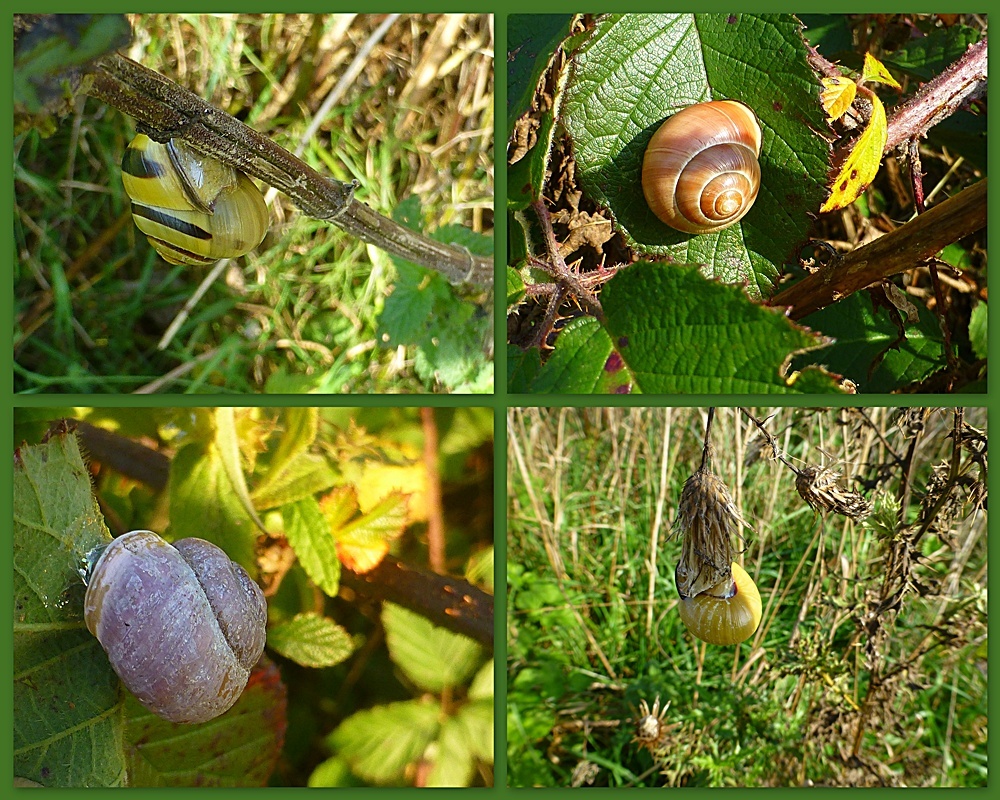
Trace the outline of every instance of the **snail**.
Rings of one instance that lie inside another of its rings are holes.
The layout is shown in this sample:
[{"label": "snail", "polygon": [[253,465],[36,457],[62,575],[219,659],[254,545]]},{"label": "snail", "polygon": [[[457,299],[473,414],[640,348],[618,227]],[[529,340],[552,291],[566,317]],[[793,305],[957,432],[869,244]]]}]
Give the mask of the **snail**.
[{"label": "snail", "polygon": [[747,213],[757,196],[760,184],[761,127],[752,110],[742,103],[727,100],[700,103],[686,108],[666,120],[654,134],[645,152],[642,169],[642,187],[649,207],[659,219],[674,229],[687,233],[700,234],[720,231],[734,224]]},{"label": "snail", "polygon": [[106,651],[117,675],[146,708],[172,722],[195,723],[211,720],[230,709],[246,686],[251,669],[264,651],[267,606],[262,592],[242,567],[231,561],[224,551],[203,539],[189,538],[170,544],[149,530],[127,532],[104,548],[88,571],[84,608],[85,624]]},{"label": "snail", "polygon": [[180,141],[172,139],[165,144],[157,143],[144,134],[138,134],[127,147],[122,162],[123,184],[132,201],[131,209],[135,223],[165,260],[173,264],[208,264],[223,258],[234,258],[247,253],[262,241],[268,227],[268,214],[263,195],[246,175],[213,158],[201,155]]},{"label": "snail", "polygon": [[751,636],[756,630],[761,620],[762,610],[761,598],[754,582],[741,566],[732,562],[732,577],[724,579],[711,588],[692,597],[685,597],[682,593],[679,608],[680,616],[685,626],[697,637],[711,644],[722,645],[738,644]]}]

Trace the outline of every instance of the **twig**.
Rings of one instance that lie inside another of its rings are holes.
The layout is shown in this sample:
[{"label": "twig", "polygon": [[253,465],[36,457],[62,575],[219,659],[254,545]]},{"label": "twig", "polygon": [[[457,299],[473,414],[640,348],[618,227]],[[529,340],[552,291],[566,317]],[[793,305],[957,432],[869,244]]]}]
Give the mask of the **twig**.
[{"label": "twig", "polygon": [[428,560],[432,569],[439,574],[445,574],[445,551],[443,515],[441,497],[441,486],[438,455],[438,432],[433,408],[424,407],[420,409],[424,440],[423,454],[426,477],[426,491],[428,518]]},{"label": "twig", "polygon": [[422,571],[397,560],[387,555],[376,568],[362,575],[342,568],[341,583],[365,598],[397,603],[447,629],[467,636],[492,649],[494,641],[493,597],[463,580]]},{"label": "twig", "polygon": [[349,233],[398,257],[437,271],[453,284],[468,283],[485,288],[493,285],[493,260],[473,254],[469,251],[425,237],[375,212],[353,197],[354,185],[326,178],[266,137],[161,75],[115,53],[99,60],[83,85],[85,92],[135,118],[156,138],[181,138],[196,150],[257,178],[284,192],[303,212],[319,219],[331,221]]},{"label": "twig", "polygon": [[790,306],[789,317],[798,320],[843,298],[892,276],[916,267],[948,245],[986,226],[986,180],[981,180],[892,232],[848,254],[827,268],[819,270],[774,296],[769,304],[775,306]]}]

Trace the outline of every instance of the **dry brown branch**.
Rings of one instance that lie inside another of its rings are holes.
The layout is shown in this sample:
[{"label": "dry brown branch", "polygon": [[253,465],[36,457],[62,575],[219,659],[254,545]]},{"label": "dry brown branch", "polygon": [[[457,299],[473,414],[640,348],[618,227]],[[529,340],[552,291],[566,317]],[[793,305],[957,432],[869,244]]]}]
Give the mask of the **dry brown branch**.
[{"label": "dry brown branch", "polygon": [[789,317],[797,320],[878,282],[918,266],[948,245],[985,227],[987,218],[986,208],[987,184],[982,180],[929,210],[892,232],[850,253],[827,268],[821,269],[774,296],[769,303],[775,306],[789,306]]},{"label": "dry brown branch", "polygon": [[263,181],[286,193],[303,212],[317,218],[332,221],[347,232],[394,255],[438,272],[453,284],[467,283],[486,288],[493,284],[492,260],[421,235],[377,213],[353,197],[353,186],[323,176],[266,137],[163,76],[123,56],[114,54],[98,60],[84,84],[85,92],[131,116],[148,129],[153,138],[181,138],[195,149]]}]

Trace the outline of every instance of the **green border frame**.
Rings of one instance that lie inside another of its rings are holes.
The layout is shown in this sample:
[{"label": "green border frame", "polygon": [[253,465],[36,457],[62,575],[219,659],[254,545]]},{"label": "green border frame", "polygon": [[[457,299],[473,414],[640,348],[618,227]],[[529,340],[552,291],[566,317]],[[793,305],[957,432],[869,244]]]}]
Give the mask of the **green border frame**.
[{"label": "green border frame", "polygon": [[[495,699],[495,788],[464,790],[473,794],[505,797],[517,791],[506,787],[506,608],[505,577],[506,551],[507,442],[506,409],[511,406],[659,406],[732,405],[843,406],[949,406],[961,403],[962,395],[896,395],[787,397],[739,395],[727,396],[610,396],[510,395],[506,392],[505,305],[502,293],[495,293],[497,391],[493,396],[388,395],[328,395],[257,395],[238,398],[231,395],[119,395],[13,395],[13,347],[0,348],[0,368],[9,376],[0,393],[7,422],[0,435],[6,453],[13,453],[13,408],[84,405],[105,407],[124,406],[138,407],[227,405],[292,406],[491,406],[495,413],[495,508],[496,596],[495,617],[497,677]],[[524,0],[390,0],[364,13],[380,13],[392,11],[489,13],[494,14],[495,119],[504,120],[507,99],[505,61],[508,13],[600,11],[602,5],[550,0],[541,3]],[[273,12],[275,5],[254,0],[242,3],[193,1],[157,4],[178,12]],[[626,5],[629,11],[716,11],[745,10],[742,5],[709,0],[681,3],[634,0]],[[501,121],[495,133],[495,197],[506,198],[505,144],[507,135]],[[358,10],[357,2],[305,0],[295,5],[294,12],[313,13]],[[12,459],[6,458],[0,471],[6,489],[0,493],[0,515],[12,516]],[[999,401],[995,377],[990,377],[987,395],[969,396],[972,406],[986,406],[991,414]],[[6,659],[7,678],[0,696],[7,718],[12,721],[12,659]],[[753,11],[803,11],[803,3],[765,2],[754,5]],[[940,12],[940,3],[880,3],[903,11]],[[13,776],[11,725],[1,727],[7,775]],[[103,1],[90,11],[122,12],[135,10],[135,4]],[[12,296],[0,311],[0,321],[5,321],[9,345],[14,322]],[[79,4],[64,1],[44,3],[44,12],[79,12]],[[495,240],[504,243],[507,235],[506,214],[495,214]],[[859,4],[835,2],[829,13],[860,12]],[[12,87],[9,81],[0,89],[0,96],[12,117]],[[0,644],[12,653],[12,624],[0,634]],[[7,569],[0,577],[8,598],[12,593],[12,573]],[[13,185],[12,162],[4,160],[1,168],[9,186]],[[4,193],[2,202],[10,220],[13,210],[13,193]],[[2,43],[7,64],[13,64],[12,38]],[[413,789],[378,790],[386,797],[409,795]],[[275,790],[219,790],[213,796],[236,792],[260,792],[272,797]],[[497,247],[498,274],[503,274],[505,248]],[[810,796],[834,796],[831,789],[811,789]],[[991,151],[991,166],[998,167],[1000,147]],[[691,797],[707,797],[710,790],[694,789]],[[990,130],[994,131],[1000,108],[990,116]],[[991,349],[1000,341],[994,320]],[[111,796],[110,790],[98,790],[87,797]],[[81,789],[61,790],[60,797],[72,796]],[[999,212],[992,201],[991,229]],[[13,231],[8,228],[5,236],[13,250]],[[541,790],[542,796],[554,796],[558,789]],[[604,796],[613,790],[599,789],[590,791]],[[984,12],[992,11],[993,2],[986,2]],[[996,747],[989,744],[988,754],[996,753]],[[5,535],[10,548],[10,532]]]}]

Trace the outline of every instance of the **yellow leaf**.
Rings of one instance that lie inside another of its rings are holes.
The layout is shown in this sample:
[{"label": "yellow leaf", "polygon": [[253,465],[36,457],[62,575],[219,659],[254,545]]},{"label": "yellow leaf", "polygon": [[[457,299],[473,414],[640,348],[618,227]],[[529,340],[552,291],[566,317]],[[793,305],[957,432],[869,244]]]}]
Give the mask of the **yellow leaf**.
[{"label": "yellow leaf", "polygon": [[878,97],[872,94],[872,116],[868,126],[859,138],[832,187],[831,195],[820,209],[821,213],[843,208],[855,201],[874,179],[878,171],[887,139],[887,122],[884,107]]},{"label": "yellow leaf", "polygon": [[862,82],[882,83],[893,87],[899,89],[901,88],[897,81],[893,78],[884,65],[877,59],[873,57],[870,53],[866,53],[864,63],[862,74]]},{"label": "yellow leaf", "polygon": [[821,93],[821,102],[830,122],[840,118],[847,112],[854,100],[857,88],[853,80],[845,77],[822,78],[823,89]]},{"label": "yellow leaf", "polygon": [[375,543],[368,545],[359,545],[337,542],[336,547],[338,558],[345,567],[359,574],[364,574],[370,571],[380,564],[389,551],[389,544],[385,542]]},{"label": "yellow leaf", "polygon": [[427,475],[425,465],[421,462],[405,465],[392,465],[370,462],[366,466],[356,483],[358,502],[361,512],[365,513],[391,493],[397,491],[410,495],[408,522],[426,521],[427,517]]}]

